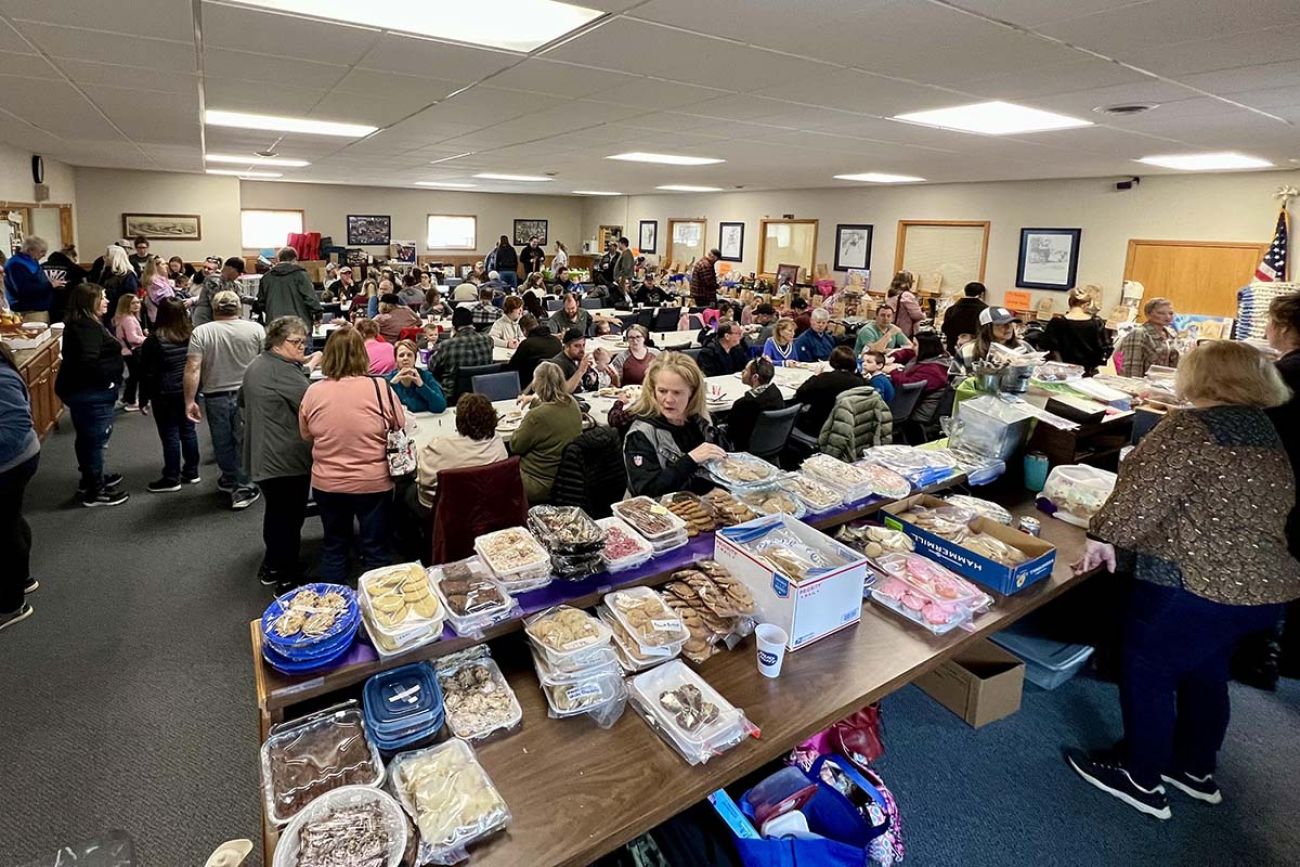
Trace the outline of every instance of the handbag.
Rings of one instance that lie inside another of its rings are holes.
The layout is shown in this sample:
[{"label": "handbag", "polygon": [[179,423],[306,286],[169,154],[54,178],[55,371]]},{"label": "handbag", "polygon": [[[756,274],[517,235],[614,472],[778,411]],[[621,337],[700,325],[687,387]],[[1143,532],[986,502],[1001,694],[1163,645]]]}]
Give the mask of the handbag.
[{"label": "handbag", "polygon": [[388,389],[390,411],[385,411],[378,376],[373,378],[379,411],[388,429],[386,435],[386,457],[390,476],[396,478],[402,477],[415,472],[417,464],[416,457],[416,446],[414,440],[406,433],[405,429],[396,425],[396,413],[392,389]]}]

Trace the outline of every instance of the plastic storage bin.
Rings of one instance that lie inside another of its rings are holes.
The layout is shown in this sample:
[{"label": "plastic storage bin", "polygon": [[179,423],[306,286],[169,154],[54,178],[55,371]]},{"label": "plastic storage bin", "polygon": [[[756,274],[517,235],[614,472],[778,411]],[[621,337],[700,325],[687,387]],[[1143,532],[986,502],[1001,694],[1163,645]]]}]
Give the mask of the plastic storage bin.
[{"label": "plastic storage bin", "polygon": [[1026,662],[1025,678],[1042,689],[1052,690],[1069,680],[1082,668],[1094,651],[1095,647],[1079,644],[1069,644],[1029,633],[1009,629],[989,636],[992,641],[1022,659]]}]

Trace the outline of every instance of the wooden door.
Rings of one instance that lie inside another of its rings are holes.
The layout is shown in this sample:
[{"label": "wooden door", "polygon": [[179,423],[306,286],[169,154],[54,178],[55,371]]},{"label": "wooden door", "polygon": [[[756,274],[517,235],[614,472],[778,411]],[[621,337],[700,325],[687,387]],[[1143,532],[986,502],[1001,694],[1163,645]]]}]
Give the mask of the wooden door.
[{"label": "wooden door", "polygon": [[1129,240],[1124,279],[1140,282],[1145,289],[1144,298],[1163,297],[1172,300],[1176,312],[1226,317],[1236,316],[1236,291],[1252,281],[1255,269],[1267,248],[1265,243],[1143,240]]}]

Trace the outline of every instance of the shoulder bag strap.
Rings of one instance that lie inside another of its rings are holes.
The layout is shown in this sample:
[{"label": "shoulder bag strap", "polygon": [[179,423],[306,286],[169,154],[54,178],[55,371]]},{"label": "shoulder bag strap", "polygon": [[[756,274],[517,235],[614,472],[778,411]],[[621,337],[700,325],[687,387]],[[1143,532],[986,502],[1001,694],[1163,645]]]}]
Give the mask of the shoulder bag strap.
[{"label": "shoulder bag strap", "polygon": [[379,413],[384,422],[387,429],[393,429],[393,424],[385,410],[383,404],[382,396],[379,385],[380,377],[371,377],[375,390]]}]

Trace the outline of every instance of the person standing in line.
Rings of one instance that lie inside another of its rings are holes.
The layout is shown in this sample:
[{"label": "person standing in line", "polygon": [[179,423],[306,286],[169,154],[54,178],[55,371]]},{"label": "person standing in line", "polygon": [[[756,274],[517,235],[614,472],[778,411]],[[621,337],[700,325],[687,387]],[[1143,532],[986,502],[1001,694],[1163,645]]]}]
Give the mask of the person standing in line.
[{"label": "person standing in line", "polygon": [[[987,290],[983,283],[971,282],[964,287],[964,296],[949,307],[944,313],[942,330],[946,343],[947,353],[957,354],[959,338],[965,334],[969,340],[973,340],[979,329],[979,314],[988,306],[985,300]],[[862,348],[857,350],[860,355]]]},{"label": "person standing in line", "polygon": [[914,290],[915,278],[910,272],[904,271],[897,273],[891,282],[885,303],[894,310],[894,321],[905,336],[910,340],[914,337],[918,324],[925,319],[925,312],[920,305]]},{"label": "person standing in line", "polygon": [[111,316],[116,310],[117,304],[121,297],[126,295],[137,296],[140,285],[137,272],[130,264],[125,249],[116,245],[106,248],[101,284],[107,300],[109,315],[104,324],[111,328]]},{"label": "person standing in line", "polygon": [[326,378],[310,385],[301,401],[299,412],[299,433],[312,450],[311,483],[314,499],[319,507],[324,533],[319,569],[322,582],[345,583],[354,524],[358,526],[362,567],[368,570],[389,564],[391,557],[389,543],[389,516],[394,485],[387,460],[388,431],[404,427],[407,420],[402,406],[384,379],[368,375],[369,360],[362,335],[348,325],[335,330],[327,339],[320,367]]},{"label": "person standing in line", "polygon": [[[542,271],[545,261],[545,251],[540,245],[540,240],[538,236],[532,236],[520,256],[526,275]],[[498,268],[500,268],[500,259],[498,259]]]},{"label": "person standing in line", "polygon": [[552,261],[552,270],[556,272],[561,268],[567,268],[569,259],[566,247],[562,242],[557,239],[555,243],[556,252],[554,253]]},{"label": "person standing in line", "polygon": [[0,631],[30,617],[35,611],[25,600],[26,595],[39,588],[39,583],[30,573],[30,558],[33,540],[31,528],[23,515],[24,494],[39,465],[41,445],[32,421],[30,395],[11,349],[0,342],[0,551],[5,552],[5,567],[0,572]]},{"label": "person standing in line", "polygon": [[1177,367],[1179,355],[1174,342],[1175,335],[1171,328],[1175,314],[1172,302],[1165,298],[1157,297],[1146,301],[1143,310],[1146,320],[1143,324],[1130,329],[1115,347],[1114,352],[1120,363],[1119,375],[1142,379],[1152,366]]},{"label": "person standing in line", "polygon": [[1068,297],[1068,310],[1064,317],[1053,317],[1047,324],[1044,334],[1044,349],[1050,350],[1059,361],[1084,367],[1084,376],[1093,376],[1108,359],[1112,350],[1111,340],[1104,321],[1091,312],[1092,295],[1086,290],[1076,288],[1070,290]]},{"label": "person standing in line", "polygon": [[518,273],[519,257],[506,235],[501,235],[498,246],[495,250],[495,258],[492,269],[498,272],[500,282],[512,292],[518,287],[519,277]]},{"label": "person standing in line", "polygon": [[321,316],[323,308],[317,291],[304,266],[299,263],[297,251],[291,245],[279,249],[276,265],[260,279],[258,293],[258,303],[268,322],[286,316],[295,316],[309,325]]},{"label": "person standing in line", "polygon": [[[242,318],[242,302],[237,293],[222,291],[213,298],[214,321],[194,328],[187,353],[184,386],[187,418],[198,424],[206,416],[214,452],[221,472],[217,485],[219,491],[230,494],[231,509],[244,510],[260,498],[260,492],[245,473],[242,464],[244,424],[237,397],[246,369],[262,350],[264,330],[258,323]],[[202,410],[197,400],[201,393],[203,400]]]},{"label": "person standing in line", "polygon": [[618,253],[613,266],[611,285],[618,286],[626,279],[628,287],[634,278],[635,266],[635,260],[630,248],[630,240],[626,237],[619,237],[618,242]]},{"label": "person standing in line", "polygon": [[184,376],[190,339],[193,327],[184,305],[179,299],[169,298],[161,301],[155,326],[140,350],[140,398],[142,403],[151,407],[162,448],[164,466],[160,478],[148,484],[145,489],[153,494],[180,491],[182,484],[196,484],[200,483],[199,466],[200,456],[196,426],[186,415],[184,392]]},{"label": "person standing in line", "polygon": [[108,309],[108,303],[101,286],[84,282],[70,297],[62,344],[62,359],[55,383],[55,391],[69,409],[76,435],[74,446],[81,475],[78,494],[83,507],[116,506],[128,501],[129,495],[119,490],[121,475],[104,473],[104,456],[112,432],[119,386],[124,370],[122,346],[104,326],[103,321]]},{"label": "person standing in line", "polygon": [[211,257],[206,261],[205,274],[199,292],[190,302],[192,323],[196,327],[213,321],[212,299],[217,293],[225,291],[240,295],[239,279],[244,273],[244,261],[237,257],[227,258],[223,263],[217,257]]},{"label": "person standing in line", "polygon": [[5,288],[11,298],[11,309],[23,316],[24,322],[50,322],[50,310],[54,306],[55,290],[66,286],[66,278],[52,280],[39,263],[48,251],[48,244],[39,236],[29,235],[24,240],[19,251],[11,256],[4,265],[4,278]]},{"label": "person standing in line", "polygon": [[144,304],[147,320],[151,327],[156,320],[158,305],[163,299],[176,296],[175,285],[168,275],[168,265],[159,258],[155,256],[145,263],[140,279],[140,286],[145,289]]},{"label": "person standing in line", "polygon": [[257,576],[263,585],[276,587],[277,596],[302,582],[300,558],[301,535],[309,495],[312,461],[311,446],[302,439],[299,428],[299,408],[309,385],[310,371],[322,360],[319,352],[308,359],[305,354],[310,338],[307,323],[293,315],[273,319],[267,327],[263,351],[247,366],[238,395],[238,406],[245,422],[242,456],[243,470],[266,497],[263,522],[264,557]]},{"label": "person standing in line", "polygon": [[147,411],[145,402],[139,396],[140,375],[138,362],[140,348],[146,339],[139,319],[141,306],[140,299],[135,296],[122,296],[119,300],[116,312],[112,320],[114,336],[121,345],[121,351],[126,368],[126,377],[120,402],[121,408],[128,412]]},{"label": "person standing in line", "polygon": [[53,302],[50,311],[51,322],[62,322],[71,292],[79,285],[88,279],[88,272],[78,264],[76,247],[71,244],[61,249],[50,253],[43,266],[53,285],[60,280],[64,281],[62,285],[55,287]]},{"label": "person standing in line", "polygon": [[138,236],[133,239],[132,245],[135,252],[130,255],[128,261],[138,277],[142,275],[144,268],[148,263],[150,259],[150,243],[148,239],[142,236]]},{"label": "person standing in line", "polygon": [[715,248],[709,250],[707,254],[699,259],[692,270],[690,280],[692,303],[700,307],[713,307],[717,304],[718,290],[718,282],[715,266],[721,255],[719,250]]}]

